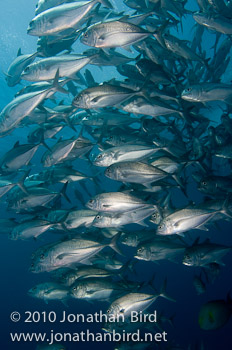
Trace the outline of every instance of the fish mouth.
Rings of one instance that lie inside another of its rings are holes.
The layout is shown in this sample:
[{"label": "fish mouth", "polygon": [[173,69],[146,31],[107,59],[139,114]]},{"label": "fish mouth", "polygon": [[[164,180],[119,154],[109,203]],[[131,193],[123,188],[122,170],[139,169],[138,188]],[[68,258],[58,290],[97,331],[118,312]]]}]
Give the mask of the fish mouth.
[{"label": "fish mouth", "polygon": [[185,100],[189,100],[190,99],[188,94],[184,93],[182,93],[181,96],[181,98]]},{"label": "fish mouth", "polygon": [[136,255],[133,257],[139,260],[145,260],[143,257]]}]

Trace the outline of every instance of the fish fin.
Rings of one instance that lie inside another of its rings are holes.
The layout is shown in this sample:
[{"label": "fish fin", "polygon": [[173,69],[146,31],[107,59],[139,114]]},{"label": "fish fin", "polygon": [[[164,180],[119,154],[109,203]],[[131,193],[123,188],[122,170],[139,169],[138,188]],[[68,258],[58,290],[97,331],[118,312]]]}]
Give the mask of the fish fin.
[{"label": "fish fin", "polygon": [[21,48],[19,48],[17,53],[17,57],[22,55]]},{"label": "fish fin", "polygon": [[149,8],[149,0],[145,0],[146,9],[147,8]]},{"label": "fish fin", "polygon": [[167,283],[167,278],[165,278],[163,285],[160,291],[160,294],[158,294],[166,299],[170,300],[171,301],[176,302],[176,300],[167,295],[166,291]]},{"label": "fish fin", "polygon": [[230,196],[228,195],[223,204],[222,210],[225,215],[231,218],[232,216],[232,212],[228,209],[228,205],[230,200]]},{"label": "fish fin", "polygon": [[77,131],[74,126],[71,122],[68,116],[64,116],[64,119],[67,124],[73,131],[77,132]]},{"label": "fish fin", "polygon": [[87,69],[86,69],[84,74],[86,82],[88,87],[92,87],[97,86],[97,85],[93,77],[91,72]]},{"label": "fish fin", "polygon": [[113,7],[109,0],[98,0],[102,5],[102,6],[106,7],[110,9],[113,9]]},{"label": "fish fin", "polygon": [[119,247],[118,248],[117,242],[121,235],[121,232],[119,232],[115,235],[114,235],[109,245],[114,251],[120,255],[123,255],[124,257],[124,255]]},{"label": "fish fin", "polygon": [[224,262],[223,264],[223,262],[219,260],[216,260],[213,262],[221,266],[226,266]]},{"label": "fish fin", "polygon": [[16,142],[13,147],[13,148],[17,148],[19,145],[19,141],[16,141]]},{"label": "fish fin", "polygon": [[81,264],[88,265],[93,265],[93,264],[90,260],[86,258],[86,259],[80,261]]},{"label": "fish fin", "polygon": [[60,195],[64,197],[70,204],[71,202],[67,195],[66,196],[66,191],[68,184],[68,180],[64,185],[60,193]]},{"label": "fish fin", "polygon": [[149,225],[148,225],[142,220],[138,222],[136,222],[137,224],[142,226],[145,227],[149,227]]},{"label": "fish fin", "polygon": [[69,307],[69,306],[66,299],[61,299],[61,303],[62,302],[64,306]]},{"label": "fish fin", "polygon": [[121,46],[122,48],[128,52],[132,53],[133,51],[129,45],[124,45],[126,46]]},{"label": "fish fin", "polygon": [[17,184],[22,191],[27,194],[28,194],[28,192],[24,184],[25,179],[27,178],[29,174],[31,169],[29,169],[29,170],[25,172],[21,178],[19,180]]},{"label": "fish fin", "polygon": [[62,93],[68,94],[69,92],[59,85],[59,68],[58,68],[55,75],[54,79],[53,84],[52,86],[58,91]]},{"label": "fish fin", "polygon": [[205,231],[209,231],[208,227],[207,226],[203,224],[203,225],[198,226],[193,229],[197,229]]}]

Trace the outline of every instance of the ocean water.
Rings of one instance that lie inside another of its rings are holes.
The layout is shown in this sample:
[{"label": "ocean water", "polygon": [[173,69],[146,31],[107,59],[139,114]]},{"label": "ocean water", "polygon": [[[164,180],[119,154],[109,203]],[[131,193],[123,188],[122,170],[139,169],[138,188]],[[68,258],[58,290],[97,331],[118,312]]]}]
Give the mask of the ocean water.
[{"label": "ocean water", "polygon": [[[101,310],[105,313],[109,305],[108,301],[95,301],[90,303],[84,300],[68,299],[66,306],[58,300],[50,301],[46,304],[43,300],[32,298],[27,294],[29,289],[39,283],[50,281],[50,274],[46,273],[35,274],[29,271],[31,260],[31,255],[38,247],[50,242],[55,242],[63,236],[50,231],[35,240],[10,240],[6,233],[0,234],[1,248],[0,260],[1,272],[1,326],[0,349],[13,350],[34,350],[42,342],[30,341],[13,341],[10,334],[21,333],[47,333],[49,338],[51,332],[63,334],[79,332],[89,330],[94,333],[102,332],[102,324],[96,322],[90,323],[81,323],[59,322],[64,311],[68,314],[92,314]],[[167,280],[167,294],[174,298],[175,302],[160,298],[148,309],[150,312],[159,311],[165,318],[173,320],[171,324],[167,321],[162,324],[162,331],[155,328],[155,332],[167,332],[167,342],[154,342],[150,345],[150,349],[175,349],[228,350],[232,349],[232,316],[222,328],[207,331],[200,328],[198,322],[198,316],[201,306],[211,300],[225,300],[232,287],[231,280],[232,251],[222,258],[224,265],[220,267],[220,272],[213,282],[206,283],[206,291],[202,294],[198,295],[193,285],[194,276],[200,274],[201,268],[185,266],[181,263],[181,259],[174,262],[162,260],[157,263],[138,260],[134,268],[134,272],[129,273],[131,279],[139,284],[154,280],[155,289],[160,290],[165,279]],[[0,77],[0,111],[13,99],[16,92],[29,83],[23,80],[20,84],[13,87],[7,87],[4,74],[16,56],[18,49],[21,48],[22,53],[32,53],[36,51],[36,45],[37,37],[28,35],[26,30],[29,22],[34,16],[36,0],[9,0],[1,3],[0,22],[0,60],[1,64]],[[82,206],[74,194],[75,188],[79,191],[86,202],[97,193],[116,191],[120,188],[120,184],[100,174],[100,187],[96,188],[91,179],[86,180],[88,192],[79,183],[72,183],[68,184],[67,196],[71,199],[71,205],[62,198],[60,206],[63,210]],[[208,238],[212,242],[232,247],[232,225],[230,220],[221,219],[214,225],[209,225],[209,231],[193,230],[182,239],[190,246],[198,236],[201,242]],[[0,138],[1,156],[13,147],[16,142],[27,143],[27,136],[34,126],[18,127],[9,135]],[[119,348],[118,342],[65,341],[61,341],[66,350],[83,349],[112,349]],[[119,80],[125,79],[117,72],[115,67],[95,67],[87,65],[81,72],[87,68],[91,70],[95,82],[100,83],[115,78]],[[195,23],[190,14],[182,18],[183,31],[170,30],[172,34],[182,39],[192,41],[194,34],[193,27]],[[203,37],[202,47],[205,52],[205,57],[212,59],[214,55],[213,46],[215,42],[216,34],[205,29]],[[213,174],[231,176],[231,160],[217,158],[214,165],[217,171],[211,170]],[[221,108],[219,103],[213,103],[209,109],[204,108],[203,115],[210,118],[214,127],[220,122]],[[1,210],[0,219],[13,218],[19,221],[25,214],[15,212],[7,209],[8,195],[1,198]],[[45,151],[45,147],[41,146],[31,162],[31,175],[42,170],[41,157]],[[202,202],[203,196],[197,189],[196,183],[193,181],[189,184],[188,191],[189,200],[198,203]],[[186,198],[180,190],[173,190],[173,198],[176,208],[187,205]],[[78,127],[76,134],[70,127],[66,126],[57,137],[69,138],[80,135]],[[75,168],[86,173],[90,171],[89,162],[82,160],[75,160]],[[124,263],[135,254],[133,249],[120,245],[124,253],[124,257],[116,256]],[[130,14],[134,12],[119,0],[115,0],[113,4],[117,12],[125,11]],[[224,83],[231,84],[231,59],[227,69],[220,79]],[[81,53],[88,48],[77,40],[72,47],[74,53]],[[73,98],[71,94],[63,96],[59,92],[56,99],[57,103],[63,99],[65,104],[70,104]],[[196,0],[189,0],[185,8],[196,12],[198,8]],[[53,323],[42,318],[50,312],[54,312],[57,316],[57,321]],[[10,317],[13,312],[18,312],[22,318],[17,322],[13,322]],[[133,57],[138,56],[138,52],[128,52],[119,48],[120,53]],[[35,314],[35,321],[31,322],[24,322],[29,313]],[[128,231],[142,229],[137,225],[128,227]],[[54,144],[56,140],[46,140],[50,146]],[[39,322],[35,322],[38,312],[41,318]],[[55,107],[54,102],[49,101],[48,106]],[[146,349],[146,345],[141,344],[141,349]],[[58,185],[54,187],[58,190],[62,187]],[[219,44],[225,37],[221,36]],[[135,341],[133,346],[139,345]]]}]

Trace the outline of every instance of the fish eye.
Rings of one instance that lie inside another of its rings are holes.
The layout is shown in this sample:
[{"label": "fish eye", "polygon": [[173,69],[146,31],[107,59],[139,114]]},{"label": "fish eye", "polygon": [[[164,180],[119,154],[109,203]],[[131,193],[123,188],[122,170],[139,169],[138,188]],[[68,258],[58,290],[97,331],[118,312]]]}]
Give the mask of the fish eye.
[{"label": "fish eye", "polygon": [[161,229],[163,228],[163,225],[159,225],[158,228]]},{"label": "fish eye", "polygon": [[188,88],[187,87],[186,92],[191,92],[192,90],[192,88]]},{"label": "fish eye", "polygon": [[83,34],[84,38],[87,38],[88,36],[88,32],[86,32]]},{"label": "fish eye", "polygon": [[31,267],[34,267],[34,263],[33,264],[32,262]]},{"label": "fish eye", "polygon": [[78,288],[74,287],[73,290],[76,290]]},{"label": "fish eye", "polygon": [[90,198],[89,203],[93,203],[94,201],[95,200],[91,199]]},{"label": "fish eye", "polygon": [[102,154],[99,154],[97,157],[97,159],[101,159],[102,158]]},{"label": "fish eye", "polygon": [[136,251],[138,252],[142,252],[142,248],[140,248]]},{"label": "fish eye", "polygon": [[190,258],[189,254],[186,254],[185,257],[185,259],[189,260]]},{"label": "fish eye", "polygon": [[41,258],[42,260],[45,258],[44,254],[41,254],[40,256],[40,260]]},{"label": "fish eye", "polygon": [[207,185],[207,182],[206,181],[202,181],[202,185],[205,186]]},{"label": "fish eye", "polygon": [[24,69],[24,72],[29,72],[29,69],[31,68],[27,67]]},{"label": "fish eye", "polygon": [[97,214],[96,219],[100,219],[100,215],[98,215]]}]

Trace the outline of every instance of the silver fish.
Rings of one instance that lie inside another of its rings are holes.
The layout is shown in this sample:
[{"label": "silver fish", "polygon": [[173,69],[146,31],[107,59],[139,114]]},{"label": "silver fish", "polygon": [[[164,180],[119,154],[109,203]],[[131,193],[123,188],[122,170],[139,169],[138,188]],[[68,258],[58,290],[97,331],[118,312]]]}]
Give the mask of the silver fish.
[{"label": "silver fish", "polygon": [[107,0],[100,0],[102,1],[95,0],[91,0],[93,1],[74,2],[67,4],[66,3],[44,11],[33,18],[28,27],[27,32],[29,35],[38,36],[48,36],[53,35],[57,33],[66,31],[69,35],[73,30],[73,28],[77,28],[82,20],[91,10],[97,3],[107,4],[107,7],[111,7]]},{"label": "silver fish", "polygon": [[128,193],[116,192],[111,192],[107,193],[104,193],[97,195],[91,199],[86,203],[86,206],[90,209],[101,212],[106,212],[121,213],[142,208],[148,207],[151,205],[150,204]]},{"label": "silver fish", "polygon": [[131,45],[148,37],[152,34],[148,31],[140,27],[128,22],[110,20],[112,21],[107,21],[102,23],[98,23],[91,26],[82,34],[81,39],[82,43],[86,45],[95,47],[100,48],[110,48],[121,47]]},{"label": "silver fish", "polygon": [[115,147],[110,148],[105,151],[101,152],[93,161],[94,165],[100,166],[103,167],[107,167],[115,163],[130,161],[139,161],[150,156],[158,151],[160,149],[153,146],[143,145],[139,145],[136,144],[132,145],[126,145]]},{"label": "silver fish", "polygon": [[32,296],[32,297],[41,299],[45,301],[45,303],[48,303],[48,300],[59,300],[63,301],[68,298],[68,296],[69,290],[63,286],[53,282],[46,282],[48,283],[43,283],[39,284],[32,288],[28,291],[28,295]]}]

